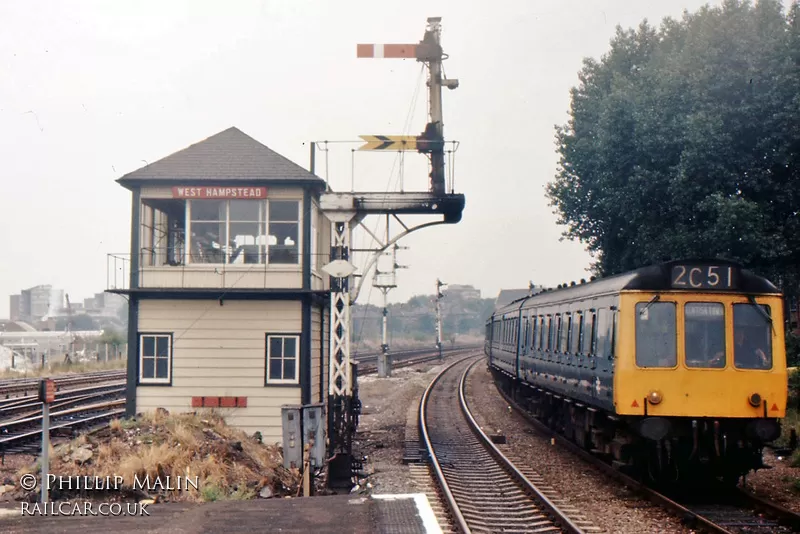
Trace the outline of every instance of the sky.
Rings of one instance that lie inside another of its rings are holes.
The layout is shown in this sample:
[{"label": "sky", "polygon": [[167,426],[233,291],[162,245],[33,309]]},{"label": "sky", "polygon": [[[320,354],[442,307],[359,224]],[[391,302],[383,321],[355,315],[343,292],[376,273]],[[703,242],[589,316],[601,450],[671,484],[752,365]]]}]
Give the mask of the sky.
[{"label": "sky", "polygon": [[[462,222],[420,230],[403,240],[398,262],[410,267],[398,272],[398,287],[389,293],[391,303],[419,294],[432,294],[435,280],[476,286],[485,297],[494,297],[501,288],[527,287],[529,281],[548,286],[585,277],[591,259],[582,244],[559,239],[563,231],[544,195],[545,184],[553,179],[558,165],[553,126],[568,121],[569,89],[577,84],[583,57],[598,58],[607,51],[616,26],[633,27],[646,18],[653,24],[711,2],[690,0],[502,0],[498,2],[414,0],[394,2],[284,0],[190,1],[72,1],[5,0],[0,5],[0,146],[2,193],[0,197],[0,317],[8,317],[8,295],[37,284],[53,284],[78,301],[106,288],[108,254],[129,252],[131,193],[115,182],[116,178],[233,126],[308,169],[310,141],[353,141],[366,134],[419,134],[427,121],[425,78],[421,65],[411,60],[356,58],[356,43],[417,43],[423,36],[428,16],[441,16],[446,77],[460,79],[460,88],[443,93],[444,138],[460,142],[454,158],[455,190],[467,197]],[[373,191],[426,190],[428,182],[426,156],[410,152],[401,159],[396,154],[352,152],[359,144],[328,143],[328,152],[318,152],[316,172],[337,191]],[[358,302],[378,302],[379,293],[366,283]],[[366,231],[355,232],[356,246],[367,246]],[[382,223],[374,217],[364,223],[380,233]]]}]

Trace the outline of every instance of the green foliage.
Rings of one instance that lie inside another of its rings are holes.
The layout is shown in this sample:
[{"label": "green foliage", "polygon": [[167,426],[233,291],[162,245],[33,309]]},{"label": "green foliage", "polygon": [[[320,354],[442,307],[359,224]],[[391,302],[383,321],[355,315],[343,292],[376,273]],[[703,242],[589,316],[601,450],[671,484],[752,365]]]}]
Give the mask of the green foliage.
[{"label": "green foliage", "polygon": [[[790,331],[786,336],[786,351],[787,365],[790,367],[796,367],[800,366],[800,336]],[[800,392],[800,373],[794,373],[793,377],[795,384],[795,389]]]},{"label": "green foliage", "polygon": [[[97,329],[97,325],[93,318],[86,314],[79,314],[72,317],[72,331],[91,331]],[[69,318],[62,317],[57,320],[55,328],[59,331],[65,330],[69,322]]]},{"label": "green foliage", "polygon": [[121,332],[117,330],[110,328],[103,329],[103,333],[100,339],[100,343],[106,343],[111,345],[118,346],[123,345],[126,341],[125,335]]},{"label": "green foliage", "polygon": [[587,58],[579,75],[580,85],[572,90],[571,119],[556,132],[561,165],[554,181],[548,184],[547,195],[566,228],[564,236],[585,242],[596,259],[594,270],[605,276],[660,261],[685,257],[721,257],[738,261],[782,284],[787,293],[796,294],[800,277],[800,170],[800,9],[796,1],[785,15],[778,0],[761,0],[754,5],[747,1],[728,0],[720,7],[705,7],[678,20],[666,19],[657,30],[645,21],[635,30],[618,29],[608,53],[599,61]]},{"label": "green foliage", "polygon": [[[400,338],[422,342],[431,342],[435,339],[436,325],[435,298],[432,294],[412,297],[407,303],[388,305],[389,319],[388,323],[390,337],[394,339]],[[442,319],[445,342],[452,336],[467,335],[483,336],[485,323],[494,309],[494,299],[463,299],[455,294],[446,294],[441,301]],[[382,324],[382,308],[370,305],[354,305],[352,309],[354,341],[357,345],[362,340],[380,340]]]},{"label": "green foliage", "polygon": [[202,498],[204,502],[213,502],[222,499],[224,496],[224,490],[217,485],[218,484],[208,483],[202,487],[201,492]]}]

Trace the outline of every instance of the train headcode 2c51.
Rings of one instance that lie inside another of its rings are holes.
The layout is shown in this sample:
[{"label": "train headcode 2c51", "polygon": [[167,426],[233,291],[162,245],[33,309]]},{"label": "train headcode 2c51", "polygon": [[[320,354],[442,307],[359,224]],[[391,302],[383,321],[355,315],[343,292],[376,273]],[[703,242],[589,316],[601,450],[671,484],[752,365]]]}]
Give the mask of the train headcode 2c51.
[{"label": "train headcode 2c51", "polygon": [[44,403],[50,403],[54,402],[55,398],[56,388],[54,379],[44,379],[40,382],[39,393],[39,400]]}]

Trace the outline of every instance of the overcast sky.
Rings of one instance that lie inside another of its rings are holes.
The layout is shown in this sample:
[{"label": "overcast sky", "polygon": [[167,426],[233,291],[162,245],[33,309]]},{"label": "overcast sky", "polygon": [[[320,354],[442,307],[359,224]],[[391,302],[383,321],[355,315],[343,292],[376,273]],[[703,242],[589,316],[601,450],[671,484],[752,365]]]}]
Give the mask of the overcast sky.
[{"label": "overcast sky", "polygon": [[[455,158],[455,189],[467,195],[463,222],[422,230],[405,240],[400,262],[411,267],[399,273],[399,287],[390,293],[390,301],[402,301],[415,294],[430,293],[437,276],[447,283],[473,284],[486,296],[495,296],[501,287],[526,287],[529,280],[549,286],[583,277],[591,259],[580,244],[558,240],[562,232],[543,194],[556,169],[554,125],[566,122],[570,95],[584,56],[601,57],[617,25],[632,27],[645,18],[654,23],[707,3],[696,0],[502,0],[498,2],[410,0],[404,2],[265,0],[227,2],[179,1],[59,1],[4,0],[0,5],[0,154],[2,158],[0,317],[8,316],[8,295],[34,285],[48,283],[66,290],[76,302],[106,287],[106,254],[130,251],[130,193],[114,182],[119,177],[234,125],[307,169],[309,140],[354,140],[361,134],[417,134],[425,127],[427,99],[420,64],[413,61],[356,59],[356,43],[416,43],[422,38],[428,16],[442,16],[446,76],[460,79],[461,87],[444,93],[444,137],[461,143]],[[385,191],[397,188],[399,164],[394,154],[355,153],[356,190]],[[329,145],[327,176],[335,190],[350,190],[352,144]],[[426,159],[410,153],[403,160],[405,190],[424,190],[427,186]],[[359,299],[377,302],[378,292],[366,288]],[[326,177],[324,153],[318,154],[317,174]],[[366,223],[380,230],[377,220]]]}]

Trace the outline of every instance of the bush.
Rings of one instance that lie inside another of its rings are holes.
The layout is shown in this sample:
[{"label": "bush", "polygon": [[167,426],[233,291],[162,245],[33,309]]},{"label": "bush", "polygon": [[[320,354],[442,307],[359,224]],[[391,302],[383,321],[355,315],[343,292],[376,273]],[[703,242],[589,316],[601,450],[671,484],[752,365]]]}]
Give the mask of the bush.
[{"label": "bush", "polygon": [[800,365],[800,336],[792,332],[788,332],[786,336],[786,356],[788,367],[796,367]]}]

